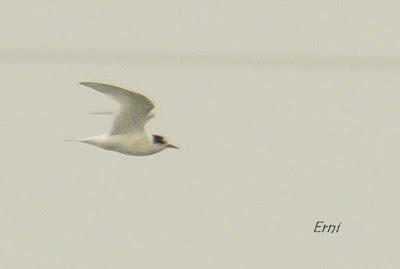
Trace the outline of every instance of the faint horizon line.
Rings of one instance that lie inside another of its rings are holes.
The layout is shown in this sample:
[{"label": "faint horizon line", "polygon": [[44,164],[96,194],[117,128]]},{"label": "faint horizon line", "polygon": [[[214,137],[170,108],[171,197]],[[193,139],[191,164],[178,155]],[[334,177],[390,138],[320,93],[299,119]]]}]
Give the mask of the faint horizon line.
[{"label": "faint horizon line", "polygon": [[359,67],[382,68],[400,68],[400,56],[376,55],[356,55],[334,54],[267,54],[245,53],[201,52],[177,52],[143,51],[134,53],[130,52],[92,51],[18,51],[4,50],[0,52],[0,62],[40,61],[49,62],[91,63],[128,64],[146,64],[150,65],[154,64],[163,65],[197,65],[228,66],[267,67],[271,66],[294,67]]}]

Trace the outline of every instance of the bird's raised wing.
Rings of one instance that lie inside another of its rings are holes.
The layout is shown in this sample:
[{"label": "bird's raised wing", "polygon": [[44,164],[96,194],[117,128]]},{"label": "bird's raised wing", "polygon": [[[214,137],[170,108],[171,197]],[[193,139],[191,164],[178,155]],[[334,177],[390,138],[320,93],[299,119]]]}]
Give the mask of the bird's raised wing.
[{"label": "bird's raised wing", "polygon": [[149,114],[154,107],[154,105],[148,98],[141,94],[130,91],[125,89],[110,85],[92,82],[82,82],[81,84],[96,90],[114,99],[119,105],[119,111],[116,112],[112,128],[110,134],[114,135],[118,135],[142,133],[145,131],[144,127],[146,123],[154,115]]}]

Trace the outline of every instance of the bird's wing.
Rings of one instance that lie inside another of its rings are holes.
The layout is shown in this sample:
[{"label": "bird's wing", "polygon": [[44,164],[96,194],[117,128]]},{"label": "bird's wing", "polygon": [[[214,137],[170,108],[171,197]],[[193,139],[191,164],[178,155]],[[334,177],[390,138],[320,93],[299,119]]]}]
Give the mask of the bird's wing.
[{"label": "bird's wing", "polygon": [[112,128],[110,134],[117,135],[143,133],[145,124],[152,116],[152,114],[149,115],[150,111],[154,108],[154,104],[145,96],[125,89],[110,85],[92,82],[82,82],[81,84],[96,90],[114,99],[119,105],[119,111],[115,113],[115,116]]}]

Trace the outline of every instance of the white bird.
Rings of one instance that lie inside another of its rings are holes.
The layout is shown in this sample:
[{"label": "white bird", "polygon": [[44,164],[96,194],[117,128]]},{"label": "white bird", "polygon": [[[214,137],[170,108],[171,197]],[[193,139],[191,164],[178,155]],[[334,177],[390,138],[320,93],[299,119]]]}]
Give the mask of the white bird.
[{"label": "white bird", "polygon": [[153,134],[148,134],[145,129],[145,124],[155,115],[149,112],[153,111],[154,105],[148,98],[141,94],[130,91],[125,89],[110,85],[92,82],[83,82],[79,84],[89,87],[102,93],[114,99],[119,105],[119,109],[116,113],[110,112],[98,112],[94,114],[109,114],[114,115],[114,121],[110,133],[77,140],[66,140],[86,143],[108,150],[114,151],[129,155],[141,156],[150,155],[161,151],[167,148],[179,149],[175,145],[168,143],[166,139],[162,136]]}]

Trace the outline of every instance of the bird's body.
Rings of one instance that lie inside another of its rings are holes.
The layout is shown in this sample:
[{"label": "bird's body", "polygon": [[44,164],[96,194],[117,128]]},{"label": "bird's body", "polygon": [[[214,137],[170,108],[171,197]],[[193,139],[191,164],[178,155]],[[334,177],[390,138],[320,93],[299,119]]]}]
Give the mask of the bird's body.
[{"label": "bird's body", "polygon": [[150,137],[144,136],[138,136],[116,135],[109,135],[105,134],[91,137],[79,140],[81,142],[93,145],[104,149],[118,152],[129,155],[142,156],[150,155],[159,152],[164,149],[164,148],[154,144],[153,143]]},{"label": "bird's body", "polygon": [[87,86],[111,97],[120,104],[120,108],[118,112],[99,112],[95,114],[109,114],[114,115],[114,122],[110,133],[76,140],[69,140],[90,144],[104,149],[118,152],[129,155],[142,156],[150,155],[161,151],[167,148],[178,148],[166,142],[165,138],[161,136],[148,134],[145,130],[145,123],[155,116],[150,112],[154,107],[152,102],[143,95],[114,86],[105,84],[90,82],[85,82],[80,84]]}]

